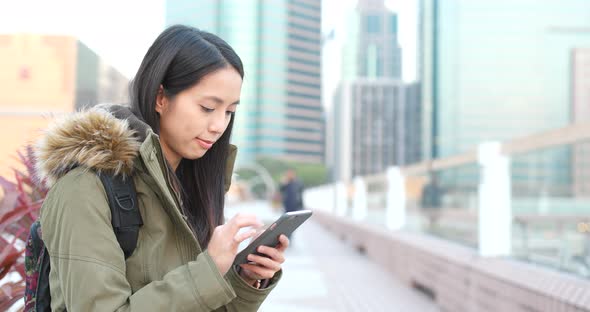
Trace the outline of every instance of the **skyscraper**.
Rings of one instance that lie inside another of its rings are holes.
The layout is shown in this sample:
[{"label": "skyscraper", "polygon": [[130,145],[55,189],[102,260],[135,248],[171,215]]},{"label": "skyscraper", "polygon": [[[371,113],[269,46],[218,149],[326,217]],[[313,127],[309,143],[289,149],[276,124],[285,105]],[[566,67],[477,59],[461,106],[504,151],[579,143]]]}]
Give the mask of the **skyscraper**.
[{"label": "skyscraper", "polygon": [[420,128],[419,119],[420,115],[418,98],[407,98],[417,96],[417,84],[413,84],[411,89],[401,81],[394,79],[383,79],[373,80],[365,78],[361,78],[341,83],[337,98],[338,107],[335,118],[338,122],[334,131],[337,135],[334,179],[348,181],[355,176],[364,176],[372,174],[382,173],[389,165],[405,165],[415,162],[419,159],[420,147],[414,144],[413,138],[420,133],[408,132]]},{"label": "skyscraper", "polygon": [[383,77],[401,79],[401,48],[398,42],[398,15],[385,7],[384,0],[359,0],[356,9],[348,13],[347,20],[347,38],[343,51],[343,80],[350,80],[360,77],[372,78]]},{"label": "skyscraper", "polygon": [[[482,141],[497,140],[502,141],[568,125],[571,113],[571,94],[570,55],[572,47],[590,45],[590,37],[587,32],[579,31],[590,27],[590,2],[582,0],[549,1],[507,0],[471,1],[450,0],[421,0],[422,53],[421,76],[423,87],[424,112],[428,118],[424,133],[429,135],[428,156],[435,158],[450,156],[476,148]],[[539,167],[544,167],[544,184],[564,184],[569,182],[570,168],[570,155],[565,151],[556,150],[520,158],[512,163],[513,175],[523,177],[529,175]]]},{"label": "skyscraper", "polygon": [[336,93],[329,123],[328,138],[332,141],[328,145],[333,151],[327,165],[332,168],[334,180],[349,181],[354,177],[384,172],[387,167],[394,165],[406,165],[421,160],[420,149],[421,129],[420,125],[421,111],[418,91],[420,87],[417,83],[406,85],[401,79],[401,49],[398,42],[398,15],[387,9],[383,0],[359,0],[355,9],[349,13],[347,19],[346,40],[343,47],[342,78]]},{"label": "skyscraper", "polygon": [[200,0],[193,1],[167,0],[166,23],[170,25],[180,23],[190,25],[217,34],[231,45],[241,57],[246,73],[242,91],[240,110],[236,117],[232,141],[239,146],[238,164],[255,161],[257,157],[266,156],[305,162],[319,163],[323,161],[323,142],[324,122],[321,101],[321,66],[320,62],[321,2],[310,0]]}]

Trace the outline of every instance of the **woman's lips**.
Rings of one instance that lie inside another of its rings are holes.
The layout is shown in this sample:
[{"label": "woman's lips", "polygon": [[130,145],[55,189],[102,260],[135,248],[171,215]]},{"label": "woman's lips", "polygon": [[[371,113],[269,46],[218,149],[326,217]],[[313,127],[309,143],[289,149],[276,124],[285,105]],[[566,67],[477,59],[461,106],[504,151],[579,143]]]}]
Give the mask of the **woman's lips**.
[{"label": "woman's lips", "polygon": [[201,138],[196,138],[197,141],[200,146],[205,149],[210,149],[213,145],[214,142],[206,140],[200,139]]}]

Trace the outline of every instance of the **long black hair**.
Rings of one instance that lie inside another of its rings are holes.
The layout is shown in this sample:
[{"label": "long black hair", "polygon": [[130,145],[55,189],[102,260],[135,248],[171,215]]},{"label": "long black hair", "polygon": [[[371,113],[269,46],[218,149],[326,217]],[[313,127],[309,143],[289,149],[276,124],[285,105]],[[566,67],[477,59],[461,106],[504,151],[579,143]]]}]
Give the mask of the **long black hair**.
[{"label": "long black hair", "polygon": [[[157,93],[160,85],[163,86],[165,96],[171,99],[184,90],[192,87],[208,74],[229,66],[235,69],[243,79],[244,75],[243,65],[238,55],[225,41],[213,34],[192,27],[176,25],[168,28],[159,35],[146,54],[134,79],[131,84],[130,93],[132,110],[136,116],[145,121],[158,135],[160,130],[159,115],[155,110]],[[204,156],[196,160],[182,159],[175,173],[170,175],[180,187],[182,205],[181,209],[187,215],[189,224],[202,247],[206,248],[215,227],[223,223],[225,170],[229,149],[229,143],[234,121],[233,113],[229,125],[221,137]]]}]

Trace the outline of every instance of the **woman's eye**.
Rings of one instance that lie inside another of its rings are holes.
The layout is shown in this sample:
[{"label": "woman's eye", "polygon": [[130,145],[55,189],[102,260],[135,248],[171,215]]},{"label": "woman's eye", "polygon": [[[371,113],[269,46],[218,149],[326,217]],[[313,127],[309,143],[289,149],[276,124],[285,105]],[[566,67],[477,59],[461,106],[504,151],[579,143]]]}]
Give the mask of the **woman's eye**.
[{"label": "woman's eye", "polygon": [[204,106],[201,106],[203,111],[207,113],[210,113],[214,111],[214,109],[211,109]]}]

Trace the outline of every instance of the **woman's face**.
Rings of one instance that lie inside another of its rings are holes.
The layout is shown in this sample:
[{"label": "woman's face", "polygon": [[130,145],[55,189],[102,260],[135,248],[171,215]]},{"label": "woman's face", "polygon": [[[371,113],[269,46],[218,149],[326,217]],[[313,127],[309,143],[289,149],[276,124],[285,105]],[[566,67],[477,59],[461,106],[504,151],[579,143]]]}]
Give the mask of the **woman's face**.
[{"label": "woman's face", "polygon": [[171,99],[165,96],[161,89],[157,96],[156,109],[160,116],[160,139],[163,151],[167,160],[175,171],[182,158],[191,159],[198,159],[204,155],[222,135],[227,128],[231,118],[231,114],[235,112],[239,102],[242,83],[242,77],[233,67],[229,66],[204,76],[195,86],[181,92]]}]

